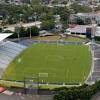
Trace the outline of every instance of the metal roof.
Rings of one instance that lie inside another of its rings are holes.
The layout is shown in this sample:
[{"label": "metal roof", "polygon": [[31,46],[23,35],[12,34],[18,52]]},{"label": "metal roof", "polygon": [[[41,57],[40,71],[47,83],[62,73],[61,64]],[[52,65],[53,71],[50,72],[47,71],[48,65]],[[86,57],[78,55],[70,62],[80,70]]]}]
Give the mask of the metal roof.
[{"label": "metal roof", "polygon": [[77,25],[73,28],[71,28],[71,32],[74,33],[86,33],[86,28],[91,27],[90,25]]},{"label": "metal roof", "polygon": [[8,37],[14,33],[0,33],[0,42],[1,42]]}]

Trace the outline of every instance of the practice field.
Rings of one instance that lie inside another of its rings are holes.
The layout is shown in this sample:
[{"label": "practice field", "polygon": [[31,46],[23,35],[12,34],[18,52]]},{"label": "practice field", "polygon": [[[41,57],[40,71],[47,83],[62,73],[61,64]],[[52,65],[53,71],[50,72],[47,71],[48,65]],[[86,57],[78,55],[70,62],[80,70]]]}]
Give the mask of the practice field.
[{"label": "practice field", "polygon": [[57,44],[33,44],[32,46],[28,48],[24,51],[11,62],[8,67],[4,73],[2,78],[7,79],[19,80],[23,80],[25,76],[29,76],[33,77],[38,75],[39,77],[39,81],[42,82],[51,82],[55,83],[59,82],[72,83],[83,83],[87,77],[90,71],[91,67],[91,54],[88,47],[84,45],[74,45],[67,44],[69,45]]}]

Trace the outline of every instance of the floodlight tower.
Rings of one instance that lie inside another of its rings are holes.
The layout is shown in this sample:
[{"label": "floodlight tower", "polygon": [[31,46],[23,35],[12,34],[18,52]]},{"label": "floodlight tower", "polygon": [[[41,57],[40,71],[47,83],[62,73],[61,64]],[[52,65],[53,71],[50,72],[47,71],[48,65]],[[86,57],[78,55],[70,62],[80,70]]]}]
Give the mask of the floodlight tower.
[{"label": "floodlight tower", "polygon": [[[96,25],[95,20],[91,18],[92,26],[92,42],[94,42],[94,38],[96,30],[95,27],[96,29]],[[92,10],[93,15],[95,12],[95,0],[92,0],[92,6],[93,4]]]}]

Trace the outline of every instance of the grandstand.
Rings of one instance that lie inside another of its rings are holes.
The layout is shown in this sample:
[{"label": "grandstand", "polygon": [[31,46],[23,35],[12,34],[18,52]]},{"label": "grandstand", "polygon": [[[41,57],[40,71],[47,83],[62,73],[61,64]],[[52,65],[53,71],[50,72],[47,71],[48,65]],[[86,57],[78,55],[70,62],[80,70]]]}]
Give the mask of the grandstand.
[{"label": "grandstand", "polygon": [[92,54],[93,61],[92,62],[92,67],[91,74],[87,81],[87,83],[94,83],[96,81],[100,80],[100,45],[94,43],[89,46],[91,46]]},{"label": "grandstand", "polygon": [[5,39],[13,33],[8,34],[7,32],[6,34],[4,33],[2,34],[0,34],[0,77],[1,77],[4,71],[8,65],[19,53],[23,51],[26,47],[16,43],[8,41],[6,40],[5,42]]}]

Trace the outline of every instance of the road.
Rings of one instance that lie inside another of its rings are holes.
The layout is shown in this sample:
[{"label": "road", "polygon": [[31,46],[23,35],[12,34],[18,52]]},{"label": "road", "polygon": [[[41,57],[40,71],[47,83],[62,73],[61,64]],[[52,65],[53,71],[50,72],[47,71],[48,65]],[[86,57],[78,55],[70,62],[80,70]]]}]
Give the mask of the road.
[{"label": "road", "polygon": [[91,100],[100,100],[100,93],[97,93],[97,94],[93,96]]},{"label": "road", "polygon": [[8,27],[3,30],[9,30],[13,32],[14,31],[16,26],[20,26],[27,27],[35,26],[40,27],[41,22],[39,21],[35,21],[37,22],[26,23],[22,23],[21,25],[21,23],[10,25],[4,27]]},{"label": "road", "polygon": [[7,96],[9,95],[0,94],[0,100],[52,100],[52,96],[48,95],[32,95],[34,96],[30,95],[25,95],[21,96],[17,95]]}]

